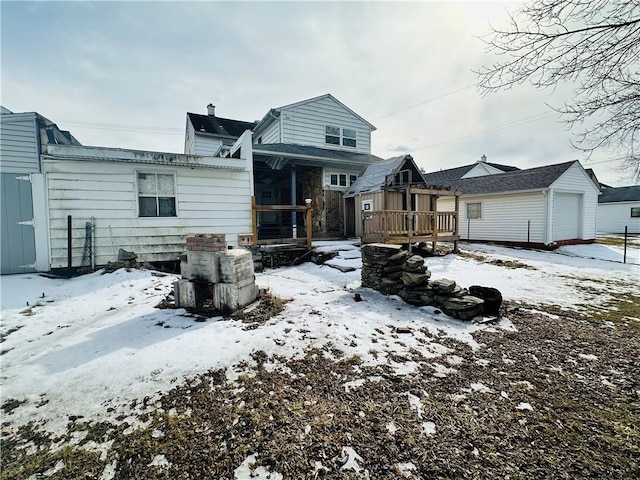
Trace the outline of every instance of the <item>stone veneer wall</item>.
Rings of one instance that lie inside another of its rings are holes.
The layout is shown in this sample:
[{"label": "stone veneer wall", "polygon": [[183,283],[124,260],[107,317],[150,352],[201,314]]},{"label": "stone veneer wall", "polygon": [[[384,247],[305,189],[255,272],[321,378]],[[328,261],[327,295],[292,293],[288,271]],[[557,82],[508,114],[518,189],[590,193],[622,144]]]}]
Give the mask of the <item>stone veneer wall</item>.
[{"label": "stone veneer wall", "polygon": [[[388,295],[397,295],[410,304],[418,306],[436,306],[446,314],[458,319],[467,320],[490,312],[485,312],[485,301],[481,298],[469,294],[468,290],[456,285],[455,281],[446,279],[430,280],[431,274],[421,256],[411,254],[398,245],[378,244],[369,244],[362,247],[362,286],[372,288]],[[476,289],[493,290],[494,297],[497,290],[484,287],[471,287]]]}]

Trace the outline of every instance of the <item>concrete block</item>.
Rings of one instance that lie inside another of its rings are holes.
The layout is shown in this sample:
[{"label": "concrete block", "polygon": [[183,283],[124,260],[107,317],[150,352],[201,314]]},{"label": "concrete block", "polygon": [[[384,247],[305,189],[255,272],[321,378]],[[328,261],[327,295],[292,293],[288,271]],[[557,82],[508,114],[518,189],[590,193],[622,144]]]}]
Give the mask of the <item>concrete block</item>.
[{"label": "concrete block", "polygon": [[188,280],[182,279],[174,282],[174,295],[176,307],[183,308],[196,308],[196,293],[195,284],[194,284]]},{"label": "concrete block", "polygon": [[235,284],[239,286],[243,286],[254,283],[254,265],[252,255],[250,251],[242,249],[233,249],[220,253],[219,261],[220,271],[219,276],[220,282],[228,284]]},{"label": "concrete block", "polygon": [[253,283],[243,286],[239,286],[234,284],[218,283],[213,286],[213,303],[215,308],[223,312],[231,311],[235,311],[253,302],[257,297],[259,292],[257,286]]},{"label": "concrete block", "polygon": [[186,261],[181,259],[181,274],[183,279],[209,283],[216,283],[220,282],[220,269],[219,256],[226,252],[210,252],[189,250],[186,254]]}]

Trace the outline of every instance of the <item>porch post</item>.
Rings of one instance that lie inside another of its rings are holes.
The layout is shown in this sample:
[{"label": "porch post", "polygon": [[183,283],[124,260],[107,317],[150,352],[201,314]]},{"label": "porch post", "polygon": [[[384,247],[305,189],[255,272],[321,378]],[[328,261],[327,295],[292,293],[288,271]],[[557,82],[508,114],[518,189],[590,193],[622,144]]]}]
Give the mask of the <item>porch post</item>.
[{"label": "porch post", "polygon": [[[459,195],[456,191],[455,198],[455,225],[454,234],[457,238],[459,235],[459,222],[460,218],[459,211]],[[454,241],[454,253],[458,253],[458,240]]]},{"label": "porch post", "polygon": [[257,245],[258,243],[258,236],[257,219],[256,202],[255,196],[251,196],[251,209],[252,227],[253,241],[253,245]]},{"label": "porch post", "polygon": [[[297,196],[296,187],[296,167],[291,165],[291,206],[296,206],[296,200]],[[291,215],[292,215],[291,219],[292,229],[292,237],[297,239],[297,214],[294,210]]]}]

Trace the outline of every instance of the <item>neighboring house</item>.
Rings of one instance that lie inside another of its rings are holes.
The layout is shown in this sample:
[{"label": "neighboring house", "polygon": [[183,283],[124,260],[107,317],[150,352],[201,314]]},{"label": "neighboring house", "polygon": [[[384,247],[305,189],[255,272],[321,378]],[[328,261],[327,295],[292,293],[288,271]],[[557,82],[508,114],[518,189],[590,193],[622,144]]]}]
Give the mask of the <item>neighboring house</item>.
[{"label": "neighboring house", "polygon": [[[428,184],[447,186],[460,191],[460,239],[535,247],[552,247],[563,244],[594,242],[596,235],[596,223],[598,187],[578,161],[569,162],[522,170],[490,164],[502,171],[479,176],[474,174],[486,168],[485,161],[463,167],[426,174],[425,179]],[[439,199],[438,210],[454,210],[454,205],[449,199]]]},{"label": "neighboring house", "polygon": [[218,117],[215,114],[215,108],[211,103],[207,107],[207,115],[191,113],[187,113],[184,154],[211,156],[224,156],[239,137],[247,130],[251,130],[256,126],[256,122],[248,122]]},{"label": "neighboring house", "polygon": [[[410,155],[404,155],[373,163],[365,171],[350,187],[344,194],[347,223],[347,233],[361,237],[364,242],[405,243],[447,241],[457,242],[457,192],[450,189],[438,189],[427,183]],[[450,197],[454,207],[454,212],[437,212],[437,200],[439,196]]]},{"label": "neighboring house", "polygon": [[[375,127],[329,94],[272,109],[253,127],[253,150],[255,201],[257,205],[305,205],[305,199],[312,199],[313,211],[312,219],[314,236],[344,235],[344,207],[343,194],[367,166],[382,159],[370,154],[371,134]],[[293,237],[301,233],[303,226],[302,215],[275,211],[271,212],[260,212],[258,219],[258,234],[260,239]],[[235,122],[241,125],[251,123],[218,118],[214,114],[214,110],[210,108],[208,118],[213,126],[210,130],[199,135],[194,114],[188,114],[186,148],[195,149],[213,136],[219,122],[226,132],[231,133]],[[232,135],[228,138],[218,136],[216,141],[232,140]],[[189,140],[191,127],[196,141]],[[224,155],[224,146],[219,153]]]},{"label": "neighboring house", "polygon": [[627,226],[627,233],[640,234],[640,185],[634,186],[611,188],[603,188],[598,199],[598,206],[597,229],[598,233],[624,233]]},{"label": "neighboring house", "polygon": [[2,106],[0,117],[0,133],[1,209],[1,273],[6,274],[48,270],[47,254],[46,206],[44,192],[45,178],[42,173],[40,153],[49,145],[81,145],[69,132],[60,130],[53,122],[35,112],[13,113]]}]

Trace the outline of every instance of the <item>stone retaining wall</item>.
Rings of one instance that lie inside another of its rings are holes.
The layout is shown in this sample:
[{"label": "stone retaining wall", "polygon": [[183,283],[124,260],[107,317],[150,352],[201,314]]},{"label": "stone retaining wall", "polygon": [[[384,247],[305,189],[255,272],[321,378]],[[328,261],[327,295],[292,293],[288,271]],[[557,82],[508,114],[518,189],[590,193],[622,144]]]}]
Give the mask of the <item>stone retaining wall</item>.
[{"label": "stone retaining wall", "polygon": [[[362,286],[372,288],[388,295],[398,295],[408,303],[417,306],[436,306],[446,314],[458,319],[467,320],[486,314],[497,315],[501,300],[500,291],[487,287],[473,287],[479,296],[470,295],[468,290],[457,285],[455,281],[446,279],[431,280],[431,274],[424,262],[424,258],[418,255],[413,255],[397,245],[379,244],[369,244],[362,247]],[[481,296],[491,298],[491,312],[486,311],[485,301]],[[498,295],[500,300],[497,305],[495,300]]]}]

